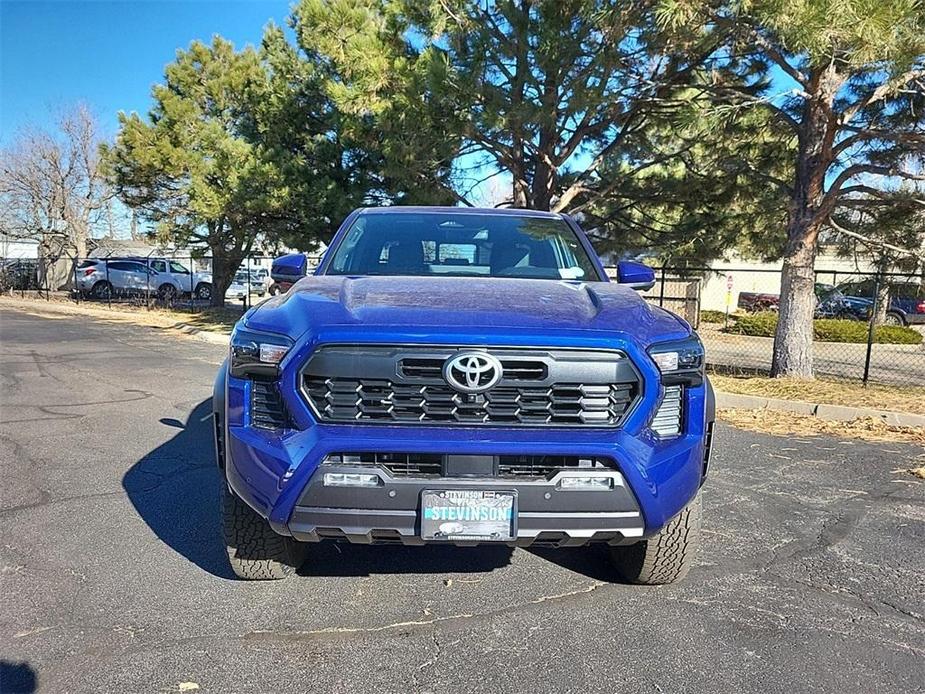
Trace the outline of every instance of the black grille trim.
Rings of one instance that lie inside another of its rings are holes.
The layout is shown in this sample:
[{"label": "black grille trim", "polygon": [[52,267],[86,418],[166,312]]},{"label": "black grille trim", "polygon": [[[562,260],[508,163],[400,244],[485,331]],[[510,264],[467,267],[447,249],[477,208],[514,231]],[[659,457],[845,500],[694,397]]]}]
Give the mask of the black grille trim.
[{"label": "black grille trim", "polygon": [[[416,424],[420,425],[618,427],[641,394],[641,377],[623,352],[604,350],[527,349],[448,347],[393,347],[377,345],[323,345],[310,357],[301,374],[303,396],[320,422],[330,423]],[[446,383],[441,372],[445,361],[461,351],[485,351],[501,361],[505,372],[498,385],[483,394],[469,395],[458,392]]]},{"label": "black grille trim", "polygon": [[[402,453],[341,453],[328,455],[323,463],[342,465],[380,467],[385,469],[392,477],[435,478],[451,479],[455,476],[447,474],[447,456],[438,454]],[[583,469],[618,470],[613,461],[604,458],[554,455],[494,455],[494,477],[509,479],[549,479],[558,471]]]},{"label": "black grille trim", "polygon": [[253,379],[251,383],[251,424],[256,427],[267,429],[282,429],[291,428],[291,420],[279,391],[277,382]]}]

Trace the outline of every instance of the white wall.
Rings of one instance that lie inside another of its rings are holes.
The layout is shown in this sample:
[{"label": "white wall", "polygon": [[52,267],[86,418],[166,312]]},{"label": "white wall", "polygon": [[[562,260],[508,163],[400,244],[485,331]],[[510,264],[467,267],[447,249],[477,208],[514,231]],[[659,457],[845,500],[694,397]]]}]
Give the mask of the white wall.
[{"label": "white wall", "polygon": [[38,259],[38,244],[33,241],[13,241],[0,236],[0,258],[11,258],[34,259]]},{"label": "white wall", "polygon": [[[780,274],[782,267],[782,262],[764,263],[739,259],[712,262],[710,266],[715,272],[708,274],[703,283],[701,294],[701,310],[710,310],[725,311],[727,303],[727,276],[732,276],[732,284],[730,312],[736,311],[739,292],[780,293]],[[833,256],[821,255],[817,258],[816,267],[818,281],[825,283],[841,282],[848,279],[847,273],[865,272],[874,273],[872,266],[857,263],[852,259],[841,258]],[[846,273],[844,277],[840,277],[837,273]]]}]

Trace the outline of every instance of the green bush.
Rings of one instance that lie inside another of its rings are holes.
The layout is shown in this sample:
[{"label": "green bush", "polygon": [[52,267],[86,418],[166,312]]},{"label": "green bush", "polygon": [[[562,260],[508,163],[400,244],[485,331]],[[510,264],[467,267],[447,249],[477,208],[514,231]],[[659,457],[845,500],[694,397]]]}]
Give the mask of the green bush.
[{"label": "green bush", "polygon": [[924,341],[922,334],[915,330],[907,327],[899,326],[878,326],[875,330],[874,341],[878,343],[889,344],[920,344]]},{"label": "green bush", "polygon": [[[726,319],[726,315],[723,311],[709,310],[702,310],[700,313],[700,321],[703,323],[725,323]],[[736,318],[736,316],[730,313],[730,322]]]},{"label": "green bush", "polygon": [[[817,319],[813,321],[814,327],[814,339],[820,341],[846,343],[866,343],[868,334],[868,322],[839,319]],[[736,322],[725,329],[726,333],[766,337],[774,337],[778,316],[777,312],[762,312],[738,316]],[[889,326],[877,326],[874,333],[874,342],[884,344],[921,344],[924,336],[909,327]]]},{"label": "green bush", "polygon": [[744,314],[739,316],[734,324],[731,324],[724,330],[729,333],[765,337],[773,337],[776,329],[778,314],[775,312],[758,312],[760,313]]}]

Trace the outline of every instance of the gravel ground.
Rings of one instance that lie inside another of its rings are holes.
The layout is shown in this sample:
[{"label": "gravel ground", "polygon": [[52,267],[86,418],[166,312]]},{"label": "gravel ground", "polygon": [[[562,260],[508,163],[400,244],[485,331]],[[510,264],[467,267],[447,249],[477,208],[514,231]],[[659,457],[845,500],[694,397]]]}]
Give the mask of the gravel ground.
[{"label": "gravel ground", "polygon": [[842,692],[925,692],[925,484],[903,471],[922,462],[922,447],[822,438],[773,437],[719,426],[713,467],[704,492],[706,538],[699,565],[680,586],[645,588],[617,584],[601,551],[316,546],[300,576],[281,583],[248,583],[232,580],[219,539],[217,487],[206,417],[212,378],[224,348],[160,333],[155,329],[62,316],[52,320],[0,308],[0,464],[3,474],[0,497],[0,691],[87,692],[302,692]]}]

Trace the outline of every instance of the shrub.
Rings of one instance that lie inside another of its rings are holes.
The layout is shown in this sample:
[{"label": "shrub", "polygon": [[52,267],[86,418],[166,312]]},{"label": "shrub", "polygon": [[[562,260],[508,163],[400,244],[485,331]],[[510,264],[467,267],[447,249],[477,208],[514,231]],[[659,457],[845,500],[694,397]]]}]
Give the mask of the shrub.
[{"label": "shrub", "polygon": [[[839,319],[817,319],[813,321],[814,327],[814,339],[820,341],[846,343],[866,343],[868,334],[868,322]],[[725,330],[726,333],[766,337],[774,337],[778,316],[777,312],[763,312],[739,316],[734,324],[730,324]],[[876,326],[874,333],[874,342],[882,344],[921,344],[924,338],[920,333],[908,327],[892,326]]]},{"label": "shrub", "polygon": [[776,329],[778,314],[775,312],[758,312],[760,313],[744,314],[739,316],[734,324],[731,324],[724,330],[729,333],[765,337],[773,337]]},{"label": "shrub", "polygon": [[891,344],[920,344],[924,341],[922,334],[911,328],[900,326],[878,326],[875,330],[874,341],[878,343]]},{"label": "shrub", "polygon": [[[700,321],[704,323],[725,323],[726,319],[726,315],[723,311],[709,310],[702,310],[700,313]],[[731,322],[737,317],[731,313],[729,317]]]}]

